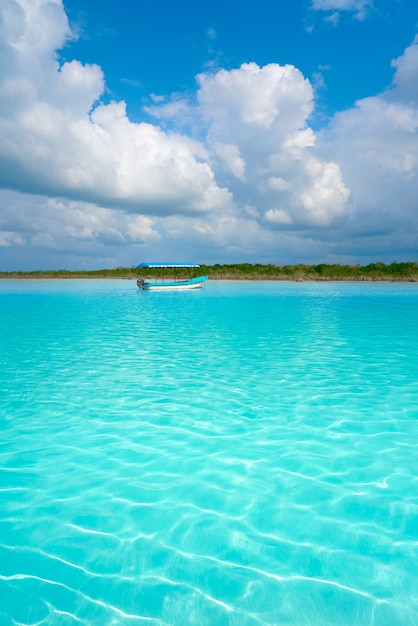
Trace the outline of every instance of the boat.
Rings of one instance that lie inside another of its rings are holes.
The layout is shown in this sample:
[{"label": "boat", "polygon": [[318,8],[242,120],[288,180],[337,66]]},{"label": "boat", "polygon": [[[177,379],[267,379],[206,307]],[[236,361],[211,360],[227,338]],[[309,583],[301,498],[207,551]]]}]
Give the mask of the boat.
[{"label": "boat", "polygon": [[191,270],[201,267],[197,264],[177,263],[142,263],[136,267],[139,269],[174,269],[174,278],[158,278],[154,280],[150,280],[147,278],[141,278],[137,279],[137,285],[140,290],[145,290],[149,291],[154,290],[162,291],[175,290],[187,290],[199,288],[203,286],[204,282],[208,280],[208,276],[190,276],[186,279],[178,277],[176,270],[183,269],[189,269],[191,275]]}]

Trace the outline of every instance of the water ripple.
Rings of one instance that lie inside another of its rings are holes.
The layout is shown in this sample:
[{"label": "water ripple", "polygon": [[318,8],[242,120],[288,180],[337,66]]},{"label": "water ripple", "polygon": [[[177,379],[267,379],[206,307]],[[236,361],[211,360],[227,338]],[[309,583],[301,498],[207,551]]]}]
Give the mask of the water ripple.
[{"label": "water ripple", "polygon": [[160,626],[270,626],[274,624],[384,626],[418,625],[417,575],[418,549],[418,482],[413,461],[417,453],[418,289],[396,285],[214,285],[191,297],[142,298],[128,281],[58,283],[53,290],[50,283],[1,285],[0,330],[2,334],[0,393],[0,624],[93,625],[151,622]]}]

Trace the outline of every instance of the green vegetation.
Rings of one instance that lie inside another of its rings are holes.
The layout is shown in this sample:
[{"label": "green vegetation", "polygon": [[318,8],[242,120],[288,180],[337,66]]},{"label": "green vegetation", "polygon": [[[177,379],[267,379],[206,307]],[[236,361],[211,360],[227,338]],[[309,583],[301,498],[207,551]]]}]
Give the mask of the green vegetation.
[{"label": "green vegetation", "polygon": [[[243,263],[225,265],[217,264],[210,266],[202,265],[198,271],[199,275],[208,275],[211,280],[276,280],[299,281],[401,281],[418,282],[418,262],[394,262],[388,265],[377,262],[364,266],[357,265],[321,264],[311,266],[302,264],[281,266]],[[114,269],[110,269],[83,271],[73,271],[61,270],[57,271],[11,272],[0,272],[0,278],[54,278],[58,279],[67,278],[115,278],[132,279],[141,276],[155,277],[160,276],[171,277],[174,273],[173,269],[152,269],[142,270],[135,267],[129,268],[118,267]],[[176,275],[180,277],[189,277],[188,270],[176,270]]]}]

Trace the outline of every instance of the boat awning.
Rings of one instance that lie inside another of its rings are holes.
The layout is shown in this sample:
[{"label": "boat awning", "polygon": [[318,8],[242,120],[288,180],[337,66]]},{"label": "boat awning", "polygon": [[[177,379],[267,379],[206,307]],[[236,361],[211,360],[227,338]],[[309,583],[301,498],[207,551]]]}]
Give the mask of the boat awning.
[{"label": "boat awning", "polygon": [[146,268],[196,268],[200,267],[199,264],[183,263],[142,263],[137,266],[137,269]]}]

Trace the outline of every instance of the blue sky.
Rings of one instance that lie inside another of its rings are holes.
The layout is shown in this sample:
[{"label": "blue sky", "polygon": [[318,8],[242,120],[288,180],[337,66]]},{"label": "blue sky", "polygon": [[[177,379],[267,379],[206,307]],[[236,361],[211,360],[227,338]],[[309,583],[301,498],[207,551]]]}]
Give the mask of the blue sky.
[{"label": "blue sky", "polygon": [[[314,83],[319,73],[324,81],[324,89],[318,91],[319,103],[326,114],[352,106],[356,100],[381,91],[387,87],[393,75],[391,60],[401,55],[416,34],[418,10],[413,1],[378,0],[374,7],[366,2],[331,2],[327,4],[352,6],[353,10],[313,10],[310,1],[264,1],[214,0],[209,3],[193,3],[188,0],[150,2],[107,2],[70,0],[64,3],[71,25],[80,37],[63,51],[63,58],[76,58],[88,63],[97,63],[104,69],[109,96],[126,100],[131,118],[141,119],[141,107],[151,93],[165,95],[195,89],[195,76],[209,68],[235,69],[243,63],[254,62],[261,66],[271,63],[293,64]],[[359,19],[355,6],[364,6],[365,15]]]},{"label": "blue sky", "polygon": [[418,259],[418,3],[409,0],[312,0],[240,2],[214,0],[210,3],[90,0],[4,0],[0,9],[0,270],[61,268],[78,269],[135,265],[142,261],[174,260],[203,262],[354,263]]}]

